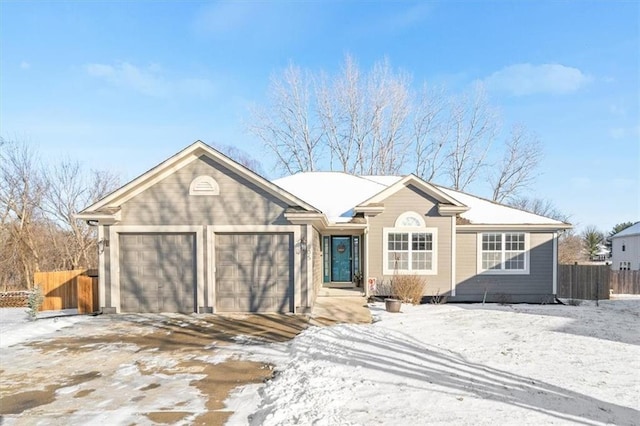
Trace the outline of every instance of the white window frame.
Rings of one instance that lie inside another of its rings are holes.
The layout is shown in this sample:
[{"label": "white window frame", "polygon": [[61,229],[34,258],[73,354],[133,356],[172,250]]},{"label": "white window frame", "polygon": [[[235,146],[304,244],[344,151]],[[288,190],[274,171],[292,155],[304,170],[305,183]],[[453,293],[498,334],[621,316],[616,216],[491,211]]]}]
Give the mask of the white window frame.
[{"label": "white window frame", "polygon": [[[396,274],[406,275],[437,275],[438,255],[438,241],[437,228],[429,227],[394,227],[392,228],[383,228],[383,275],[390,275]],[[432,238],[432,256],[431,269],[412,269],[412,252],[411,247],[413,233],[424,233],[431,234]],[[409,270],[397,270],[388,267],[388,259],[389,249],[388,251],[389,234],[408,234],[409,256],[407,261]]]},{"label": "white window frame", "polygon": [[[530,234],[522,231],[486,231],[477,234],[477,273],[484,275],[530,275]],[[496,234],[501,235],[502,242],[501,247],[501,264],[504,265],[506,248],[505,245],[505,234],[524,234],[524,258],[525,268],[516,270],[512,269],[483,269],[482,255],[483,253],[483,234]]]}]

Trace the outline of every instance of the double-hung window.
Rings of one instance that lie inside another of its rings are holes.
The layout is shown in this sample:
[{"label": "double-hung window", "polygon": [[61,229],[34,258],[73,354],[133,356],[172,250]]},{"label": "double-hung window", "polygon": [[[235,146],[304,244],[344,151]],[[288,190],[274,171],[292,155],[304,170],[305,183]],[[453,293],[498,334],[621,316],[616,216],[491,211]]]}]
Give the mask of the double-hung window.
[{"label": "double-hung window", "polygon": [[437,228],[425,228],[423,219],[416,214],[405,213],[399,217],[394,228],[384,228],[384,249],[383,258],[384,266],[383,271],[384,275],[401,274],[408,274],[431,275],[437,273]]},{"label": "double-hung window", "polygon": [[529,257],[528,259],[529,234],[522,232],[490,232],[478,234],[478,271],[487,274],[495,273],[498,274],[529,274]]}]

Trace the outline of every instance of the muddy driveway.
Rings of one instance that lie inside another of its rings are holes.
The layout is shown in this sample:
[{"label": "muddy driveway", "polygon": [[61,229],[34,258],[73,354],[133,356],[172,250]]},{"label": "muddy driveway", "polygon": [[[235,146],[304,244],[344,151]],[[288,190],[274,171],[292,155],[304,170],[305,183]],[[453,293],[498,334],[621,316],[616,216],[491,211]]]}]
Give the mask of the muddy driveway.
[{"label": "muddy driveway", "polygon": [[[237,423],[246,423],[246,418],[231,417],[234,409],[225,406],[225,401],[233,390],[243,385],[262,383],[272,377],[272,367],[267,364],[240,359],[241,347],[288,341],[307,327],[307,317],[284,315],[244,315],[228,316],[208,315],[150,314],[146,315],[105,315],[93,317],[58,331],[52,336],[2,349],[0,360],[0,425],[40,424],[55,425],[84,424],[194,424],[210,425],[223,424],[231,418]],[[257,394],[256,387],[247,387],[244,391]]]}]

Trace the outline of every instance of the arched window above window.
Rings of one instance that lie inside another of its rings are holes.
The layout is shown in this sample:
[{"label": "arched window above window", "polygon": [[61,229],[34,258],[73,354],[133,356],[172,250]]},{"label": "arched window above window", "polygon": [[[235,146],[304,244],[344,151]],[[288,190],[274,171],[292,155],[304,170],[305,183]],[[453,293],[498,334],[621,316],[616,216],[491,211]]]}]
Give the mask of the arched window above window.
[{"label": "arched window above window", "polygon": [[216,181],[210,176],[203,176],[205,175],[196,177],[191,183],[189,190],[189,195],[219,195],[219,187]]},{"label": "arched window above window", "polygon": [[401,214],[397,219],[395,223],[395,228],[404,227],[425,227],[425,223],[424,219],[421,215],[417,213],[412,211],[408,211]]}]

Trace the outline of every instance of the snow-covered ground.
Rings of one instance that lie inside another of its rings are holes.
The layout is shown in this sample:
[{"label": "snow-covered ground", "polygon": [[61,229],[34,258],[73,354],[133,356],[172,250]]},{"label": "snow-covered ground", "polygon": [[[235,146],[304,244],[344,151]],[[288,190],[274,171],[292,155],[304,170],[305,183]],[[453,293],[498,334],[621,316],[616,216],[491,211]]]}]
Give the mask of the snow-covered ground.
[{"label": "snow-covered ground", "polygon": [[70,326],[78,322],[86,320],[88,316],[77,316],[77,309],[73,309],[58,311],[39,312],[35,321],[30,321],[27,312],[28,308],[0,308],[0,348],[4,348],[10,346],[37,338],[49,335],[62,328]]},{"label": "snow-covered ground", "polygon": [[[601,303],[583,302],[580,306],[465,304],[404,306],[398,315],[385,312],[382,304],[369,305],[376,322],[369,325],[342,324],[331,327],[311,327],[289,342],[273,344],[242,336],[235,339],[236,344],[211,348],[211,362],[215,364],[230,357],[269,362],[276,366],[276,377],[265,385],[255,384],[239,388],[225,401],[227,409],[235,411],[227,425],[276,425],[299,424],[330,425],[404,425],[447,424],[466,425],[521,424],[640,425],[640,297],[626,297]],[[15,345],[32,340],[88,332],[87,327],[99,329],[101,321],[87,322],[87,316],[69,316],[28,321],[24,309],[0,309],[0,345],[4,355],[34,350]],[[163,383],[153,389],[146,399],[122,396],[118,412],[129,413],[121,419],[107,410],[103,414],[112,420],[118,418],[124,423],[141,419],[130,414],[158,409],[144,404],[164,399],[168,388],[173,396],[177,390]],[[177,394],[188,395],[192,403],[185,407],[195,412],[204,410],[207,395],[199,395],[192,376],[172,375],[172,379],[182,386]],[[128,375],[132,389],[151,389],[151,379],[165,376]],[[120,347],[105,347],[105,355],[126,367],[129,354]],[[87,419],[87,413],[99,416],[100,408],[93,404],[67,418],[69,424],[83,424],[79,419]],[[57,401],[46,407],[64,411],[64,397],[60,394]],[[158,364],[163,358],[159,355],[148,359]],[[85,397],[99,399],[99,390]],[[77,323],[80,327],[59,329]]]},{"label": "snow-covered ground", "polygon": [[230,423],[244,424],[265,425],[301,424],[328,425],[398,425],[445,424],[468,425],[512,424],[527,425],[556,424],[599,424],[640,425],[640,298],[601,301],[599,308],[591,301],[577,306],[541,305],[440,305],[404,306],[400,314],[385,313],[381,304],[370,305],[376,322],[370,325],[341,325],[325,328],[310,328],[289,343],[285,354],[273,347],[246,347],[248,357],[273,361],[278,375],[261,391],[262,399],[257,411],[246,405],[235,414]]}]

